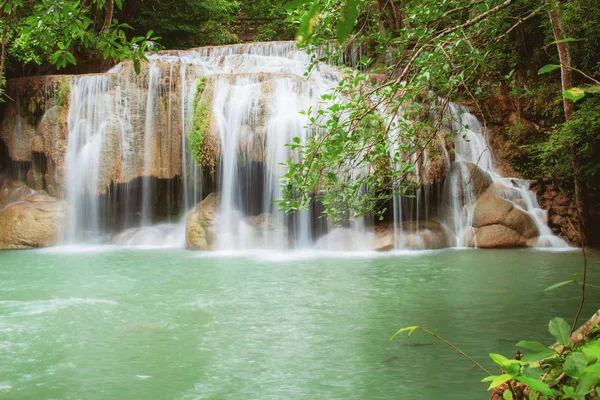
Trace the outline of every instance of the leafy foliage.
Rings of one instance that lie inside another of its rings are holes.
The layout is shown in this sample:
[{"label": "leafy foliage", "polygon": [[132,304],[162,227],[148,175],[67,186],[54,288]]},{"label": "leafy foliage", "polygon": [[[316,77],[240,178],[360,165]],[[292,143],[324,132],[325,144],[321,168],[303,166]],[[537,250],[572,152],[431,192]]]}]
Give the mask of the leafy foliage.
[{"label": "leafy foliage", "polygon": [[571,187],[573,172],[571,162],[571,147],[576,148],[576,156],[580,162],[581,170],[574,172],[580,175],[581,179],[594,197],[600,189],[600,117],[600,98],[593,96],[582,101],[580,106],[575,112],[571,121],[563,124],[549,134],[546,141],[533,146],[535,156],[544,172],[555,179],[561,185],[567,188]]},{"label": "leafy foliage", "polygon": [[128,37],[127,32],[133,30],[129,24],[119,22],[113,15],[113,6],[122,7],[122,1],[104,0],[91,0],[83,3],[79,1],[60,1],[43,0],[32,3],[26,3],[21,0],[1,0],[0,5],[0,34],[2,38],[2,50],[0,62],[0,73],[4,79],[5,66],[17,64],[40,64],[48,62],[60,70],[76,63],[76,55],[84,53],[98,53],[105,59],[110,58],[117,61],[131,59],[139,72],[140,62],[146,59],[144,52],[155,47],[157,38],[151,31],[142,36]]},{"label": "leafy foliage", "polygon": [[[306,111],[316,135],[306,143],[291,144],[302,153],[302,160],[290,160],[287,174],[283,182],[285,198],[280,204],[281,208],[289,212],[307,208],[312,201],[317,200],[324,204],[324,214],[340,224],[373,211],[381,213],[384,202],[396,194],[410,196],[419,183],[415,175],[415,163],[438,138],[451,136],[451,132],[445,131],[441,119],[445,106],[437,100],[441,97],[448,99],[463,96],[482,97],[491,92],[499,78],[497,63],[502,56],[491,50],[490,44],[498,41],[509,27],[505,23],[508,13],[516,10],[506,8],[510,2],[492,1],[447,1],[437,2],[407,1],[400,4],[370,0],[345,1],[316,0],[303,2],[300,8],[290,14],[290,18],[298,27],[297,39],[313,56],[314,63],[307,70],[317,68],[318,62],[345,63],[357,69],[344,71],[342,80],[332,93],[324,96],[321,106]],[[526,2],[516,1],[514,7],[524,7]]]},{"label": "leafy foliage", "polygon": [[490,357],[500,370],[500,374],[493,375],[478,363],[453,345],[438,335],[419,326],[413,326],[402,328],[390,339],[393,340],[399,333],[408,332],[409,337],[415,330],[420,330],[442,341],[459,352],[487,374],[481,381],[489,384],[488,391],[500,387],[504,399],[564,399],[585,400],[589,394],[597,394],[600,381],[600,339],[594,338],[587,342],[575,344],[570,344],[570,328],[566,321],[561,318],[555,318],[549,322],[549,331],[557,341],[557,345],[549,347],[536,341],[519,341],[516,346],[529,351],[524,355],[520,355],[515,359],[510,359],[500,354],[490,353]]},{"label": "leafy foliage", "polygon": [[132,25],[136,27],[136,34],[152,29],[161,37],[161,44],[170,49],[196,47],[206,45],[218,45],[234,43],[240,41],[226,25],[233,20],[241,5],[241,1],[217,0],[184,0],[167,2],[158,0],[146,0],[142,2],[133,2],[127,5],[123,12],[124,16],[133,15],[130,19]]}]

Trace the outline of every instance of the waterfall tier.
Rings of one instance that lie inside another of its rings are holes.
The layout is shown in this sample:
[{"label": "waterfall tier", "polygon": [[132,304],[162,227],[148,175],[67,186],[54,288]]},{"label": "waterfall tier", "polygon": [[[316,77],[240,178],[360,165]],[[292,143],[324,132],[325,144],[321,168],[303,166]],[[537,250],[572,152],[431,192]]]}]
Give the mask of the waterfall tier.
[{"label": "waterfall tier", "polygon": [[[104,74],[55,77],[46,81],[40,97],[22,91],[14,106],[7,110],[0,132],[13,161],[31,163],[27,179],[70,204],[64,235],[64,242],[110,241],[127,245],[183,245],[185,217],[188,212],[188,230],[203,243],[187,247],[222,249],[312,247],[340,249],[430,248],[479,245],[483,247],[522,246],[567,246],[551,233],[544,221],[545,214],[528,188],[528,180],[501,177],[495,173],[492,154],[486,145],[484,129],[474,116],[458,105],[449,105],[447,128],[456,132],[453,152],[441,138],[435,151],[443,156],[416,161],[417,180],[423,184],[414,198],[393,198],[390,223],[374,227],[369,220],[355,221],[350,228],[335,228],[319,217],[318,207],[290,216],[280,213],[273,201],[281,196],[279,181],[285,171],[282,165],[292,155],[287,145],[296,137],[303,141],[313,134],[307,127],[309,118],[299,112],[317,104],[322,95],[337,85],[342,76],[336,68],[321,64],[306,78],[307,55],[286,41],[152,53],[138,76],[129,62],[123,62]],[[34,154],[44,154],[44,167],[35,169]],[[491,216],[485,209],[503,209],[505,213]]]}]

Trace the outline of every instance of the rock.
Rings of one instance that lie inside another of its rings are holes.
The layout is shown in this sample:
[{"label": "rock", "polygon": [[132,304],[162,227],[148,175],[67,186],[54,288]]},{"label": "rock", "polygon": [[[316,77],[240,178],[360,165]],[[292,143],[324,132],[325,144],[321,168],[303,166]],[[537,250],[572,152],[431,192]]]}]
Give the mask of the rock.
[{"label": "rock", "polygon": [[24,183],[7,179],[0,181],[0,209],[12,203],[23,201],[32,195],[36,193],[34,190],[26,186]]},{"label": "rock", "polygon": [[379,251],[388,251],[396,248],[396,240],[401,248],[416,249],[436,249],[449,247],[451,242],[448,232],[438,221],[430,220],[425,221],[407,221],[403,222],[401,232],[394,236],[394,228],[393,224],[378,225],[370,230],[375,233],[375,237],[371,244],[372,250]]},{"label": "rock", "polygon": [[[56,245],[60,239],[62,227],[67,211],[67,202],[59,200],[43,192],[35,192],[21,184],[13,182],[9,183],[4,182],[0,195],[0,249],[24,249]],[[12,187],[12,191],[7,190],[7,186]]]},{"label": "rock", "polygon": [[27,185],[33,189],[36,190],[41,190],[44,188],[43,179],[43,175],[40,170],[32,165],[32,166],[29,170],[26,177]]},{"label": "rock", "polygon": [[476,235],[476,246],[479,248],[505,248],[524,247],[528,244],[524,237],[514,230],[502,225],[495,224],[478,228]]},{"label": "rock", "polygon": [[492,183],[492,179],[489,173],[484,171],[476,165],[470,162],[463,162],[464,166],[466,167],[466,171],[461,169],[461,173],[468,173],[468,181],[471,185],[476,196],[478,197],[487,190]]},{"label": "rock", "polygon": [[489,225],[501,224],[514,207],[512,203],[488,191],[479,197],[476,203],[473,216],[473,227],[478,228]]},{"label": "rock", "polygon": [[216,244],[216,240],[215,223],[219,201],[219,195],[213,192],[193,208],[186,216],[186,230],[185,234],[186,240],[186,248],[190,250],[211,250],[215,248]]},{"label": "rock", "polygon": [[[252,228],[254,232],[254,237],[258,238],[259,241],[266,245],[274,243],[281,243],[285,247],[289,246],[288,229],[278,221],[276,217],[269,213],[264,213],[259,215],[250,217],[245,219],[246,224]],[[280,249],[282,246],[278,246]]]},{"label": "rock", "polygon": [[568,206],[572,204],[571,200],[568,199],[565,195],[561,194],[557,194],[553,199],[553,205],[560,206]]},{"label": "rock", "polygon": [[536,224],[532,217],[526,212],[522,210],[517,208],[513,208],[505,218],[503,222],[504,225],[516,231],[522,235],[525,239],[530,239],[539,235],[539,232]]},{"label": "rock", "polygon": [[540,234],[533,218],[526,212],[518,208],[515,208],[511,202],[498,196],[497,191],[494,187],[490,187],[477,201],[475,207],[473,217],[473,227],[477,229],[475,240],[477,247],[523,247],[530,246],[532,242],[527,241],[536,237]]}]

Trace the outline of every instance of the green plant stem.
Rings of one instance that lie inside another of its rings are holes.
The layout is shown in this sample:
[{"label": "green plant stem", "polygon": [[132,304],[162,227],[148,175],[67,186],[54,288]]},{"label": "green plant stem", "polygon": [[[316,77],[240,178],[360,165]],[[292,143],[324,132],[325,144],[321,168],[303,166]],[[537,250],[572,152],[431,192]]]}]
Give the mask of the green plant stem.
[{"label": "green plant stem", "polygon": [[600,286],[596,285],[594,285],[577,281],[574,281],[572,282],[580,285],[584,285],[590,288],[600,289]]},{"label": "green plant stem", "polygon": [[480,369],[484,372],[490,376],[492,375],[489,371],[480,364],[457,347],[447,340],[443,338],[434,332],[428,330],[419,326],[418,329],[441,341],[459,353],[464,357],[470,361]]},{"label": "green plant stem", "polygon": [[[586,285],[587,275],[587,259],[585,249],[585,245],[584,236],[580,235],[582,242],[582,253],[584,261],[583,272],[583,279],[581,283],[582,291],[581,300],[575,317],[571,328],[570,335],[575,331],[579,317],[581,313],[585,300],[585,291],[587,284]],[[579,214],[579,209],[578,212]]]}]

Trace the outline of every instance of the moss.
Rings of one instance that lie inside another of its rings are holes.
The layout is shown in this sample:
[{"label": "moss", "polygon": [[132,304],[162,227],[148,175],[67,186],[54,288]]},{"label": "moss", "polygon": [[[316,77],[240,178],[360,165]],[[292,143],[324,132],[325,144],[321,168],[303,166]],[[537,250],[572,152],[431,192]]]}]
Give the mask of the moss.
[{"label": "moss", "polygon": [[188,135],[188,142],[191,151],[197,164],[202,167],[209,167],[214,173],[216,158],[212,150],[215,146],[208,146],[207,139],[211,122],[212,112],[212,94],[210,90],[206,90],[206,77],[203,77],[198,80],[197,89],[194,105],[194,111],[192,125],[191,129]]},{"label": "moss", "polygon": [[71,87],[70,81],[66,79],[59,81],[56,91],[56,99],[60,114],[60,120],[61,124],[66,125],[68,118],[70,97]]}]

